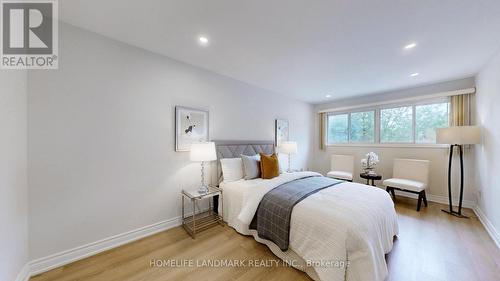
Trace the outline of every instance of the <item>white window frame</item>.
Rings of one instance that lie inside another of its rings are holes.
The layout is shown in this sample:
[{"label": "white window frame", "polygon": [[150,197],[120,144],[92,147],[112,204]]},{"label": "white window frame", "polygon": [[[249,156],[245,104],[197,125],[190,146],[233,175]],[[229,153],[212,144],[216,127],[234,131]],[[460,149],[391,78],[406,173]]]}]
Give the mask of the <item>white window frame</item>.
[{"label": "white window frame", "polygon": [[[336,113],[327,114],[326,119],[326,141],[327,145],[343,145],[350,144],[350,128],[351,124],[350,116],[350,112],[334,112]],[[329,140],[329,130],[328,132],[329,126],[329,117],[332,116],[338,116],[340,115],[347,115],[348,124],[347,131],[347,142],[337,143],[330,143]]]},{"label": "white window frame", "polygon": [[[416,142],[416,107],[422,105],[427,105],[441,103],[450,103],[450,97],[440,97],[436,98],[425,99],[411,102],[405,102],[386,104],[375,106],[355,108],[348,110],[326,112],[325,132],[327,132],[326,136],[326,146],[337,147],[347,146],[360,147],[412,147],[435,148],[448,148],[448,145],[444,144],[428,143],[420,143]],[[412,107],[412,142],[397,142],[381,143],[381,110],[386,109],[397,108],[400,107]],[[374,122],[375,127],[374,134],[374,142],[351,142],[351,113],[368,112],[373,110],[375,119]],[[347,115],[348,117],[348,142],[344,143],[330,143],[328,136],[329,120],[329,116],[342,115]],[[451,121],[449,117],[449,123]]]}]

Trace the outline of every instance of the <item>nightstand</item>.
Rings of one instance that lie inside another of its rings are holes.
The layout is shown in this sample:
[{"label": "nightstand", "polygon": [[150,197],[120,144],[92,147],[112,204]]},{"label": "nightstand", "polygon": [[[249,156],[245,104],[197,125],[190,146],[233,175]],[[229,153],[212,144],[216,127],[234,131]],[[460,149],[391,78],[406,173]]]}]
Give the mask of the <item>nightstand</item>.
[{"label": "nightstand", "polygon": [[360,172],[360,177],[367,180],[367,183],[365,184],[369,185],[371,180],[371,185],[373,186],[377,186],[375,184],[375,180],[380,180],[382,179],[382,175],[377,174],[361,173]]},{"label": "nightstand", "polygon": [[[209,190],[207,193],[201,194],[196,190],[182,190],[182,226],[194,240],[197,233],[218,224],[223,225],[222,216],[214,212],[211,199],[215,196],[219,196],[219,199],[221,212],[223,215],[223,198],[222,189],[214,186],[209,186]],[[207,211],[197,210],[196,205],[204,199],[208,199],[209,203],[209,207]],[[192,208],[192,213],[186,216],[185,205],[185,199],[191,202]]]}]

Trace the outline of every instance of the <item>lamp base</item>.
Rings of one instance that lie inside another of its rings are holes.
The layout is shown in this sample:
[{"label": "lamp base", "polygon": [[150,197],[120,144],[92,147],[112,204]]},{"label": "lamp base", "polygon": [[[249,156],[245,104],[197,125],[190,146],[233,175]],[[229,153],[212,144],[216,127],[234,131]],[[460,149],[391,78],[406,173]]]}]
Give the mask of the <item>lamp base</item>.
[{"label": "lamp base", "polygon": [[[448,183],[449,209],[442,209],[443,212],[447,213],[456,217],[463,218],[469,218],[462,214],[462,202],[463,198],[464,180],[464,173],[463,156],[463,152],[462,145],[452,144],[450,147],[449,157],[448,176]],[[459,148],[460,164],[460,188],[459,203],[458,212],[453,210],[452,197],[451,179],[452,173],[452,163],[454,150],[455,146]]]},{"label": "lamp base", "polygon": [[198,189],[198,193],[200,194],[204,194],[208,193],[209,189],[208,190],[208,186],[204,185],[202,186]]},{"label": "lamp base", "polygon": [[458,212],[454,211],[453,211],[442,209],[442,211],[449,214],[459,218],[466,218],[468,219],[469,217],[462,214]]},{"label": "lamp base", "polygon": [[207,185],[205,184],[204,177],[204,163],[202,160],[201,165],[201,185],[198,190],[199,195],[200,194],[204,194],[208,193],[209,190]]}]

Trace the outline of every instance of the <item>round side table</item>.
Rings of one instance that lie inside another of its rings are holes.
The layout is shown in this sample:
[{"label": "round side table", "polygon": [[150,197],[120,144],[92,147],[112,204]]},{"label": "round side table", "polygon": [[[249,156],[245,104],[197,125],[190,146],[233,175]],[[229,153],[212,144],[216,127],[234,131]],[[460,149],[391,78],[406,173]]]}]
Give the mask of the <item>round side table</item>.
[{"label": "round side table", "polygon": [[376,174],[372,174],[362,173],[361,172],[360,177],[367,180],[367,185],[370,185],[370,180],[372,186],[376,186],[375,184],[375,180],[380,180],[382,179],[382,175]]}]

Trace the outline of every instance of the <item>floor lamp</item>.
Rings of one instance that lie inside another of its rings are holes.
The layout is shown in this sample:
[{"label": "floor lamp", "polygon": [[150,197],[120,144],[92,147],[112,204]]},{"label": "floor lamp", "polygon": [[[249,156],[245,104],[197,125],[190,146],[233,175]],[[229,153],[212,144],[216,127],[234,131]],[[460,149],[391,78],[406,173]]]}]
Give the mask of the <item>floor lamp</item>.
[{"label": "floor lamp", "polygon": [[[443,128],[437,129],[437,143],[442,144],[449,144],[450,146],[448,172],[448,184],[449,206],[449,210],[442,210],[442,211],[454,216],[462,218],[468,218],[462,214],[462,207],[464,183],[463,147],[462,145],[479,144],[481,139],[480,128],[476,126],[456,126],[454,127]],[[458,148],[460,160],[460,189],[458,211],[454,211],[452,201],[451,179],[453,155],[455,148]]]}]

